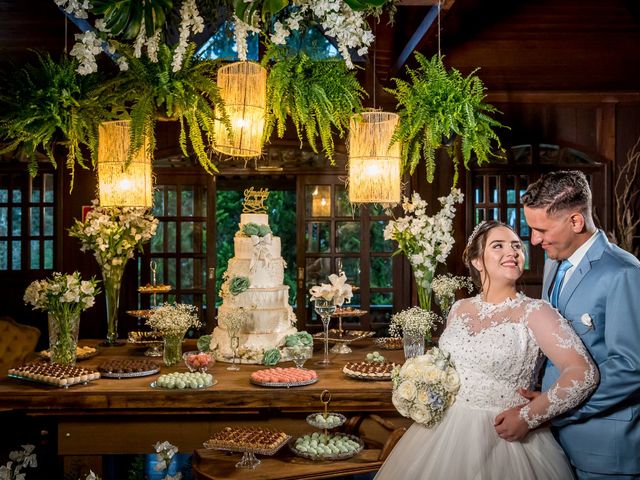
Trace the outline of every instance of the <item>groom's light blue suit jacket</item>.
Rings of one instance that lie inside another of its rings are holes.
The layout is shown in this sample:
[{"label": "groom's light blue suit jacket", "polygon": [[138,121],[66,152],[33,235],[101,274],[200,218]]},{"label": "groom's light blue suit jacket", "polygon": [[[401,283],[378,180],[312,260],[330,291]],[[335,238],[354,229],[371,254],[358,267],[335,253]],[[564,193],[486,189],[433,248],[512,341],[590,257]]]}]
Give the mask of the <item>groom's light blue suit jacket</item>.
[{"label": "groom's light blue suit jacket", "polygon": [[[558,439],[573,464],[580,470],[597,473],[640,474],[640,262],[631,254],[610,243],[603,232],[599,230],[597,238],[563,288],[558,301],[558,310],[571,324],[586,346],[599,369],[600,384],[590,398],[579,407],[555,419],[552,424],[557,427]],[[547,260],[543,285],[543,299],[547,299],[559,262]],[[559,371],[548,361],[542,384],[544,391],[558,379]]]}]

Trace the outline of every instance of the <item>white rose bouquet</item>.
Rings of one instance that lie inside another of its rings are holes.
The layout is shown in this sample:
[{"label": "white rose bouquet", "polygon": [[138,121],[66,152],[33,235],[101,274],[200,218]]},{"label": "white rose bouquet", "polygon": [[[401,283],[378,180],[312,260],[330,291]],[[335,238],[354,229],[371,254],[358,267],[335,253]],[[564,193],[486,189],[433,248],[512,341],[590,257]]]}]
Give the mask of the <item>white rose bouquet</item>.
[{"label": "white rose bouquet", "polygon": [[448,356],[437,347],[433,347],[426,354],[408,359],[401,367],[395,367],[392,373],[393,390],[392,397],[392,402],[400,414],[430,428],[441,421],[446,410],[454,403],[456,394],[460,386],[460,379]]},{"label": "white rose bouquet", "polygon": [[438,263],[444,263],[454,244],[453,229],[453,219],[455,215],[455,204],[463,201],[463,195],[459,189],[452,189],[448,196],[439,198],[442,208],[433,216],[427,216],[426,211],[427,204],[418,193],[414,193],[410,200],[405,198],[402,207],[406,215],[395,220],[390,220],[384,231],[384,240],[395,240],[398,244],[398,250],[393,254],[404,253],[411,264],[418,289],[418,295],[420,306],[426,310],[430,310],[430,303],[431,283]]}]

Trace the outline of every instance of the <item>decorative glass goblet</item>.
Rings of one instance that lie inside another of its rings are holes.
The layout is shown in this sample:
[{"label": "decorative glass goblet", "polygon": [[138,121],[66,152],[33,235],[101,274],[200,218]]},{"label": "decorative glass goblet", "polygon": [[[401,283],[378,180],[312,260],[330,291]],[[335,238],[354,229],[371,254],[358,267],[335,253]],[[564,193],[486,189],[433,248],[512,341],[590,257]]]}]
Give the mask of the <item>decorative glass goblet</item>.
[{"label": "decorative glass goblet", "polygon": [[315,304],[314,308],[316,312],[321,318],[324,330],[324,358],[316,363],[319,365],[329,365],[331,363],[328,357],[328,329],[331,316],[336,310],[336,306],[333,299],[328,300],[324,298],[314,298]]},{"label": "decorative glass goblet", "polygon": [[236,333],[230,333],[230,341],[232,352],[232,361],[231,365],[226,370],[233,371],[237,371],[241,369],[234,363],[236,362],[237,350],[239,346],[239,338]]}]

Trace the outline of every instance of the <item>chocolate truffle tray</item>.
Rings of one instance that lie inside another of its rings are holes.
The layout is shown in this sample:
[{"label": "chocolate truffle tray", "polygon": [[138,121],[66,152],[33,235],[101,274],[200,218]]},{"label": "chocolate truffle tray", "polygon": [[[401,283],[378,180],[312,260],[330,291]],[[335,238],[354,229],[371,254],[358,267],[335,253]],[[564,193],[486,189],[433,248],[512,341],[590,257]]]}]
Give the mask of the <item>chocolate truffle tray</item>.
[{"label": "chocolate truffle tray", "polygon": [[144,377],[158,373],[160,371],[160,367],[157,363],[145,360],[129,359],[125,359],[121,360],[109,360],[98,365],[98,370],[103,378],[114,378],[118,379]]},{"label": "chocolate truffle tray", "polygon": [[58,364],[40,363],[32,363],[13,368],[8,371],[8,377],[40,384],[66,388],[78,384],[86,384],[91,381],[96,380],[100,378],[100,373],[96,371],[72,366],[63,366]]}]

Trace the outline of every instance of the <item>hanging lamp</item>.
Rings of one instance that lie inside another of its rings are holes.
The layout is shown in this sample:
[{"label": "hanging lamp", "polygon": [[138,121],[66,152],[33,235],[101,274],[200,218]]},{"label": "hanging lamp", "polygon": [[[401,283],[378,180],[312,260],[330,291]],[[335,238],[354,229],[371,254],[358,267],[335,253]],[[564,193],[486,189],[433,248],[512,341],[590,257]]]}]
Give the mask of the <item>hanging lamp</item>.
[{"label": "hanging lamp", "polygon": [[350,121],[349,142],[349,199],[351,203],[399,203],[401,198],[401,167],[400,144],[397,142],[390,146],[390,142],[400,117],[394,113],[378,111],[369,111],[353,116]]},{"label": "hanging lamp", "polygon": [[266,88],[267,70],[260,65],[254,62],[243,61],[234,63],[221,67],[218,72],[217,82],[231,126],[231,133],[222,121],[214,121],[213,137],[214,141],[213,148],[223,154],[239,157],[255,157],[261,155],[266,112]]},{"label": "hanging lamp", "polygon": [[138,151],[133,153],[128,163],[130,144],[130,120],[116,121],[102,122],[99,127],[98,161],[97,165],[98,177],[99,199],[100,206],[107,207],[118,206],[151,208],[152,204],[152,174],[151,157],[148,153],[148,145],[146,141]]}]

